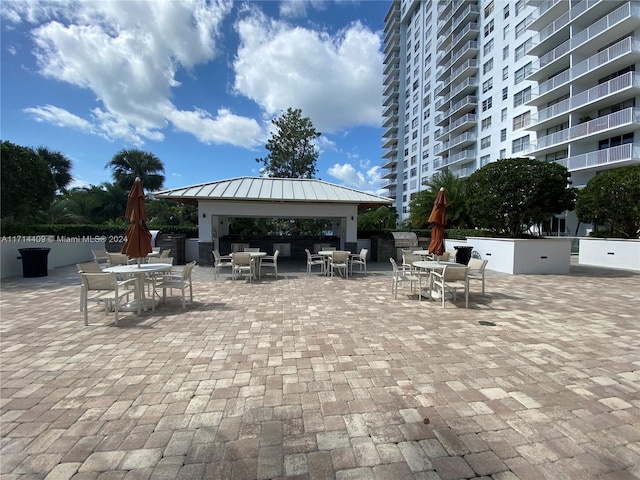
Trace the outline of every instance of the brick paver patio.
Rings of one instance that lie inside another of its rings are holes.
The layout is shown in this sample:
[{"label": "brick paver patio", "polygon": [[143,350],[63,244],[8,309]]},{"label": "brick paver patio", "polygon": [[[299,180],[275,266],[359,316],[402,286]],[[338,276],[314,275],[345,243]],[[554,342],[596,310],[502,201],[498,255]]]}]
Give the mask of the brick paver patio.
[{"label": "brick paver patio", "polygon": [[346,280],[306,275],[304,265],[281,263],[282,277],[258,282],[231,281],[226,273],[214,282],[211,267],[195,267],[195,301],[183,311],[176,296],[153,313],[123,314],[118,328],[96,305],[90,306],[90,326],[84,327],[79,305],[78,277],[73,267],[58,269],[42,279],[4,279],[1,288],[1,479],[90,480],[189,479],[468,479],[640,479],[640,274],[572,265],[571,275],[509,275],[488,271],[486,297],[474,283],[468,311],[461,304],[418,302],[406,286],[393,301],[389,265],[370,263],[371,274]]}]

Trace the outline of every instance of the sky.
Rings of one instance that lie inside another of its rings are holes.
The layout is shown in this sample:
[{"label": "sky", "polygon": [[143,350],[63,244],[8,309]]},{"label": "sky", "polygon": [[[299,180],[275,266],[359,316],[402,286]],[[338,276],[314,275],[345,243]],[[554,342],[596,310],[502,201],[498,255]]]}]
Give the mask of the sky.
[{"label": "sky", "polygon": [[273,130],[271,120],[291,108],[299,108],[321,134],[318,141],[317,179],[373,193],[384,194],[381,187],[383,19],[391,3],[387,1],[289,1],[117,0],[32,2],[27,0],[3,0],[0,4],[1,39],[0,134],[3,141],[62,152],[72,161],[73,186],[97,185],[114,180],[105,165],[122,149],[138,149],[155,154],[165,165],[165,189],[169,189],[235,177],[260,175],[261,164],[255,161],[268,155],[265,145]]}]

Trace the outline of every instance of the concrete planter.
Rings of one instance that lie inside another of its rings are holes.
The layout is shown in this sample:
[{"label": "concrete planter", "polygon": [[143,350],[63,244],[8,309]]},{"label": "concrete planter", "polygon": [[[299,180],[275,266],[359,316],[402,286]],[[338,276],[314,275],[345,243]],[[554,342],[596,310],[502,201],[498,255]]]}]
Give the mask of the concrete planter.
[{"label": "concrete planter", "polygon": [[514,239],[502,238],[468,237],[466,242],[456,241],[445,241],[446,249],[452,248],[457,245],[464,246],[472,246],[474,251],[478,253],[482,259],[488,260],[487,269],[510,274],[569,274],[571,254],[571,239],[559,237],[535,239]]},{"label": "concrete planter", "polygon": [[636,271],[640,271],[640,239],[614,239],[592,238],[587,237],[579,239],[579,264]]}]

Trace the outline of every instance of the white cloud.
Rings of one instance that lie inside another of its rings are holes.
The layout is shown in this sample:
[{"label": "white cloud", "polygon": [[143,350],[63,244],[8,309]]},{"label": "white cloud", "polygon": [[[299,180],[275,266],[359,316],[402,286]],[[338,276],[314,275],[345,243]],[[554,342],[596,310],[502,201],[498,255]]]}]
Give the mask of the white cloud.
[{"label": "white cloud", "polygon": [[[93,92],[101,106],[85,113],[86,120],[61,108],[50,105],[28,109],[39,121],[48,121],[60,126],[70,126],[111,139],[121,139],[138,147],[148,141],[163,141],[163,131],[172,121],[177,129],[190,133],[205,143],[226,143],[252,148],[263,136],[259,125],[254,119],[237,116],[226,110],[220,110],[216,119],[203,110],[183,111],[171,102],[173,90],[181,87],[176,75],[181,69],[189,71],[199,64],[206,64],[217,56],[222,21],[230,12],[233,4],[230,0],[145,1],[120,2],[104,1],[38,3],[34,2],[5,2],[2,15],[14,24],[23,21],[38,25],[31,31],[35,46],[34,54],[42,75]],[[53,110],[64,113],[61,119],[51,114]]]},{"label": "white cloud", "polygon": [[337,163],[330,167],[327,172],[330,176],[337,179],[347,185],[366,191],[376,193],[380,191],[381,175],[380,168],[375,166],[365,171],[357,170],[352,164],[348,163],[341,164]]},{"label": "white cloud", "polygon": [[304,116],[308,116],[320,132],[332,132],[358,125],[379,126],[381,121],[382,71],[381,40],[378,35],[357,22],[350,25],[333,38],[327,34],[289,25],[269,18],[256,9],[249,9],[249,13],[235,24],[241,43],[234,64],[236,77],[234,86],[237,92],[250,98],[259,104],[269,116],[278,115],[289,107],[301,108]]}]

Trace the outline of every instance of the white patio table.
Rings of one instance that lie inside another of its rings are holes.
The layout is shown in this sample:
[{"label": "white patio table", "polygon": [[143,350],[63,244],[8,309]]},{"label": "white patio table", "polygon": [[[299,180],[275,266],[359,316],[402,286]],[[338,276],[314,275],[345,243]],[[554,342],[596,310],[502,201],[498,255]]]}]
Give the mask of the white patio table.
[{"label": "white patio table", "polygon": [[168,271],[172,268],[172,264],[158,263],[150,264],[138,264],[122,265],[106,268],[102,271],[106,272],[127,275],[133,275],[137,280],[137,285],[134,300],[126,304],[120,309],[124,311],[137,311],[137,314],[140,314],[142,310],[147,310],[150,306],[153,310],[157,303],[154,298],[146,299],[144,289],[144,278],[146,274]]}]

